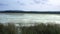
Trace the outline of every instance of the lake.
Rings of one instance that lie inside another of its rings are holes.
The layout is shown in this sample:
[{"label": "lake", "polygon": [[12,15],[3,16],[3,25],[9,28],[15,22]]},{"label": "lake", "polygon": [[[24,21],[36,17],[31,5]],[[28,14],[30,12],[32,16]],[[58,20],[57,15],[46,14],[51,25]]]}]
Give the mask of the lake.
[{"label": "lake", "polygon": [[60,14],[39,14],[27,13],[0,13],[0,22],[3,23],[12,22],[17,23],[21,22],[24,23],[28,23],[41,22],[45,23],[48,22],[53,22],[60,23]]}]

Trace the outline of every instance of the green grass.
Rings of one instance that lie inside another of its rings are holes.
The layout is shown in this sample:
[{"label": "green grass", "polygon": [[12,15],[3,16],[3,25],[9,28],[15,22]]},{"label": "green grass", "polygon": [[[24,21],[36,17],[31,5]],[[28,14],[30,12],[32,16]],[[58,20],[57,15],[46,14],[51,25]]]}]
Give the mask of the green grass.
[{"label": "green grass", "polygon": [[47,24],[47,25],[43,23],[42,23],[40,24],[39,24],[35,26],[26,27],[22,27],[22,34],[60,34],[60,24]]},{"label": "green grass", "polygon": [[[34,26],[28,26],[30,27],[25,26],[20,28],[21,32],[21,34],[60,34],[60,24],[57,24],[51,23],[50,22],[46,24],[42,23],[38,24]],[[0,23],[0,34],[17,34],[18,33],[17,29],[16,29],[14,24],[12,23],[8,23],[8,26],[6,26]]]}]

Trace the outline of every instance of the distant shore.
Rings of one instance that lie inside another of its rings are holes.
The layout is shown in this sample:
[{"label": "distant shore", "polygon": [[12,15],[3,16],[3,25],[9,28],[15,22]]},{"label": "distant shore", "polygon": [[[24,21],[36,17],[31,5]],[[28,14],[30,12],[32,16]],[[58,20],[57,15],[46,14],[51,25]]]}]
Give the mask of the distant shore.
[{"label": "distant shore", "polygon": [[30,13],[41,14],[60,14],[60,11],[24,11],[20,10],[22,11],[16,10],[8,10],[6,11],[0,11],[0,13]]}]

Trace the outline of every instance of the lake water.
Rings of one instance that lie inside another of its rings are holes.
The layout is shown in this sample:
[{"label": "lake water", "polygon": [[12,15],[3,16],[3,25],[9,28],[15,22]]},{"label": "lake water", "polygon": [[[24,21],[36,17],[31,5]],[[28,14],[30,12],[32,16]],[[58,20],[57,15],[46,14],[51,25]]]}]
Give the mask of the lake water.
[{"label": "lake water", "polygon": [[41,22],[45,23],[48,22],[53,22],[60,23],[60,14],[34,14],[22,13],[0,13],[0,22],[5,23],[10,22],[19,23],[20,22],[24,23],[28,23]]}]

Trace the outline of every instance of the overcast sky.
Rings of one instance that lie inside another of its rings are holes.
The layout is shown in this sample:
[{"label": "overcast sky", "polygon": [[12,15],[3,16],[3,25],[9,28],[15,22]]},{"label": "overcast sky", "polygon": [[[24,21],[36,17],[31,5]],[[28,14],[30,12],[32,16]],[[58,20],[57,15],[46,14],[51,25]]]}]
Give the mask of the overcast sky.
[{"label": "overcast sky", "polygon": [[30,11],[60,11],[60,0],[0,0],[0,10],[17,10]]}]

